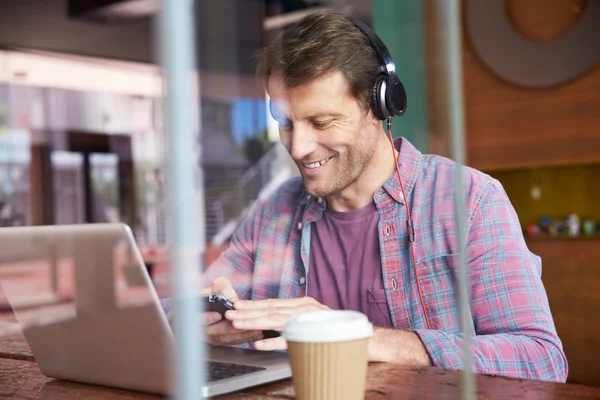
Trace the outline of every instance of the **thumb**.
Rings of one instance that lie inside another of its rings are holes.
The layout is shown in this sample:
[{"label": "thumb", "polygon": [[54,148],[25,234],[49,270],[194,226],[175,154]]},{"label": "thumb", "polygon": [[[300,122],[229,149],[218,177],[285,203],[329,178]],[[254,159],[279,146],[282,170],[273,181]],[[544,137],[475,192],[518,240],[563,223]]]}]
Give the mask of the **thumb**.
[{"label": "thumb", "polygon": [[219,294],[227,297],[230,301],[234,302],[240,300],[236,292],[231,283],[227,278],[223,277],[219,277],[212,282],[210,286],[211,292],[215,294]]}]

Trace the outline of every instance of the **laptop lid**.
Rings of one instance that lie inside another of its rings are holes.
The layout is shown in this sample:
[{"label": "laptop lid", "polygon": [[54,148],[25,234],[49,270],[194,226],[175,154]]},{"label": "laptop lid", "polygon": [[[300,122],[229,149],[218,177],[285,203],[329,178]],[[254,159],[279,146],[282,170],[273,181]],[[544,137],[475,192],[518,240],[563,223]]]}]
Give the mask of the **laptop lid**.
[{"label": "laptop lid", "polygon": [[[165,393],[169,387],[170,353],[174,344],[174,338],[147,273],[144,269],[141,257],[129,228],[122,224],[88,224],[86,225],[27,227],[0,229],[0,283],[42,372],[49,377],[151,392]],[[133,284],[126,279],[132,273],[126,269],[134,270],[138,274]]]},{"label": "laptop lid", "polygon": [[[171,352],[175,344],[174,337],[155,290],[129,227],[123,224],[86,224],[82,225],[23,227],[0,229],[0,283],[42,372],[49,377],[147,392],[166,394],[171,393]],[[216,395],[271,381],[291,376],[286,354],[240,351],[236,349],[222,348],[207,352],[208,359],[230,363],[237,362],[261,367],[258,372],[206,384],[202,395]]]}]

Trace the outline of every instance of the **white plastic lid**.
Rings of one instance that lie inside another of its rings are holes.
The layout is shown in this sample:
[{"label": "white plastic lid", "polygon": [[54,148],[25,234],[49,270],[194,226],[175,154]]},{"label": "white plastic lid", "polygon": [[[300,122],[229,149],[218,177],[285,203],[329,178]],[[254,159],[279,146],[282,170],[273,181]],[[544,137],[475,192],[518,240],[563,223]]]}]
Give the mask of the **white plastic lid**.
[{"label": "white plastic lid", "polygon": [[373,332],[373,327],[364,314],[356,311],[343,310],[339,311],[335,310],[326,310],[322,311],[307,312],[293,315],[288,320],[283,330],[283,336],[287,341],[300,342],[337,342],[361,339],[371,337]]}]

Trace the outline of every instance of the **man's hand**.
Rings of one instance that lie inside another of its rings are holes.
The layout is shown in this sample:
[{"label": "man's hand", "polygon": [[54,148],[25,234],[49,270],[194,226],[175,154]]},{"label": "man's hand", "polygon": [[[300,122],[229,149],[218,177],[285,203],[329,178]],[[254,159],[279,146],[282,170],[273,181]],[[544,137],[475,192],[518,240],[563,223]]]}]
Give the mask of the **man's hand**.
[{"label": "man's hand", "polygon": [[[291,299],[272,299],[252,301],[248,300],[234,302],[235,311],[227,311],[225,316],[227,320],[232,321],[233,327],[242,330],[272,330],[281,331],[290,316],[296,313],[323,310],[328,310],[328,307],[309,297]],[[256,350],[282,350],[287,348],[286,341],[281,337],[269,339],[260,340],[255,343]]]},{"label": "man's hand", "polygon": [[[223,320],[221,316],[218,312],[205,312],[203,316],[203,322],[205,326],[205,330],[208,343],[214,346],[227,345],[232,345],[256,341],[263,338],[262,331],[258,330],[253,330],[237,329],[233,327],[231,321]],[[228,278],[221,277],[214,280],[208,287],[203,290],[203,294],[219,294],[227,297],[230,301],[235,302],[239,300],[239,298]]]}]

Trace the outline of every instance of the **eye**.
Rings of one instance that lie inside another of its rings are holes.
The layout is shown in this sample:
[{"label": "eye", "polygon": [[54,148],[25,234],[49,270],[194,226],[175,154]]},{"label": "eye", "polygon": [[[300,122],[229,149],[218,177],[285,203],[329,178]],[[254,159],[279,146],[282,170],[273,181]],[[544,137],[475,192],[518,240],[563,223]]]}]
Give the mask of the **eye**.
[{"label": "eye", "polygon": [[313,126],[317,129],[322,130],[328,129],[331,125],[331,121],[326,121],[328,122],[313,122]]},{"label": "eye", "polygon": [[283,122],[278,123],[278,128],[280,139],[284,145],[287,145],[289,141],[293,131],[293,123],[288,120]]},{"label": "eye", "polygon": [[284,145],[284,147],[289,149],[290,144],[293,133],[293,130],[288,126],[282,126],[280,125],[278,130],[279,134],[279,138],[280,142]]},{"label": "eye", "polygon": [[293,122],[287,119],[283,119],[283,120],[278,121],[279,129],[281,131],[289,131],[293,129]]}]

